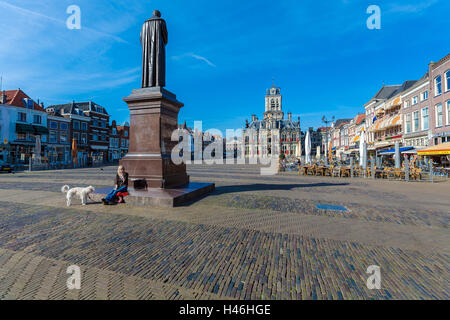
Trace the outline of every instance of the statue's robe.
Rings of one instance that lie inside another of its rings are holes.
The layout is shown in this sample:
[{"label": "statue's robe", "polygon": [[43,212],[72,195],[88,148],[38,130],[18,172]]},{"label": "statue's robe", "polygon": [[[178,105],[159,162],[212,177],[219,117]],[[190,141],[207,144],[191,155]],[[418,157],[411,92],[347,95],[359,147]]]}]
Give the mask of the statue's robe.
[{"label": "statue's robe", "polygon": [[142,88],[159,86],[160,87],[165,87],[165,46],[168,42],[168,34],[165,21],[158,17],[154,16],[146,21],[143,26],[140,37],[142,46],[143,54],[142,79]]}]

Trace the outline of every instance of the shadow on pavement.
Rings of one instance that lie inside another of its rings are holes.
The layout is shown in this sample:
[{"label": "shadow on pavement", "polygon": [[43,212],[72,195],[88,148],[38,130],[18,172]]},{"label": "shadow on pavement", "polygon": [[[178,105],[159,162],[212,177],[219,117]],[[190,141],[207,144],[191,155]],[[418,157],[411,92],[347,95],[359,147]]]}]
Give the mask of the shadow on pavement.
[{"label": "shadow on pavement", "polygon": [[260,191],[283,190],[290,190],[296,188],[307,188],[316,187],[339,186],[346,186],[350,183],[314,183],[310,184],[260,184],[238,185],[226,186],[216,187],[216,190],[211,195],[219,195],[229,193],[234,193],[248,191]]}]

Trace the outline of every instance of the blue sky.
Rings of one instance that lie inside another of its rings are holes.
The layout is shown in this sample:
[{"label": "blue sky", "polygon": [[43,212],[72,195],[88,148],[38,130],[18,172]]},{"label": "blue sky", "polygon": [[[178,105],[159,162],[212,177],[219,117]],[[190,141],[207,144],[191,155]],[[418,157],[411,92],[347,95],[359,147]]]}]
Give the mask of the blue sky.
[{"label": "blue sky", "polygon": [[[438,60],[449,53],[450,35],[448,28],[450,0],[407,0],[381,1],[337,0],[223,1],[199,0],[142,1],[58,0],[41,1],[29,0],[0,0],[0,71],[5,89],[21,88],[33,98],[52,104],[92,100],[106,107],[112,118],[122,122],[129,118],[128,109],[122,98],[130,94],[132,89],[140,87],[141,49],[138,35],[144,21],[151,16],[153,9],[159,9],[168,25],[169,41],[167,48],[167,89],[175,93],[185,105],[179,116],[179,122],[203,121],[203,129],[241,128],[246,120],[253,114],[263,117],[265,89],[271,86],[273,77],[282,90],[284,111],[301,117],[303,129],[309,126],[321,126],[321,116],[352,117],[363,110],[363,104],[373,96],[382,84],[399,84],[406,80],[418,79],[425,73],[429,62]],[[374,4],[381,8],[381,30],[370,30],[366,27],[367,7]],[[81,8],[81,30],[66,29],[67,7],[74,4]]]}]

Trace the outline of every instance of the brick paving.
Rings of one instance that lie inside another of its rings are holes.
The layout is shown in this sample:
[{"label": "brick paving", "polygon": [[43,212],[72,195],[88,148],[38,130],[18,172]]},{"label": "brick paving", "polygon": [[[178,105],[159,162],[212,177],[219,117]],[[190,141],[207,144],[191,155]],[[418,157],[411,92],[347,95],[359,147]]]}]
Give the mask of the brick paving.
[{"label": "brick paving", "polygon": [[[261,177],[256,166],[193,166],[188,169],[193,182],[215,181],[217,190],[209,196],[186,206],[172,209],[137,207],[131,205],[105,206],[97,203],[81,206],[78,200],[68,209],[60,189],[63,184],[74,186],[93,185],[98,188],[112,184],[115,168],[47,171],[0,176],[0,299],[450,299],[449,277],[450,238],[449,229],[449,182],[435,184],[305,177],[289,174]],[[366,268],[371,265],[381,266],[382,290],[368,290]],[[67,267],[74,264],[81,267],[81,290],[67,290]],[[316,209],[318,203],[346,206],[348,212]]]}]

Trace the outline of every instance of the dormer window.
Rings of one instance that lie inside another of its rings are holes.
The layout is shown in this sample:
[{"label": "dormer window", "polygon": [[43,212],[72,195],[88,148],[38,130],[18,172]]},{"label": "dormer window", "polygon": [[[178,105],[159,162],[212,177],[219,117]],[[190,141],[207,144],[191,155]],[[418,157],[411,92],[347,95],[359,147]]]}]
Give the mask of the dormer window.
[{"label": "dormer window", "polygon": [[28,98],[24,98],[23,100],[24,104],[25,107],[29,109],[33,109],[33,102],[32,100]]}]

